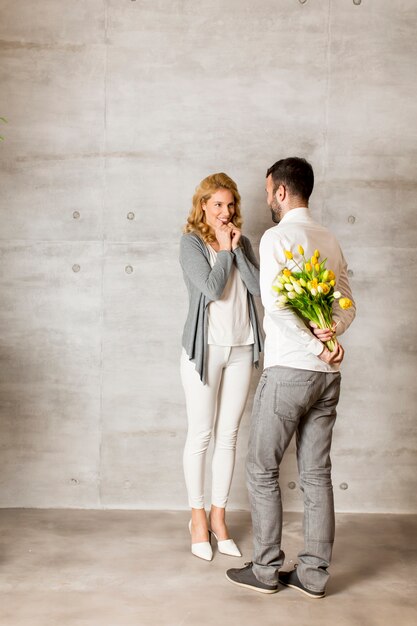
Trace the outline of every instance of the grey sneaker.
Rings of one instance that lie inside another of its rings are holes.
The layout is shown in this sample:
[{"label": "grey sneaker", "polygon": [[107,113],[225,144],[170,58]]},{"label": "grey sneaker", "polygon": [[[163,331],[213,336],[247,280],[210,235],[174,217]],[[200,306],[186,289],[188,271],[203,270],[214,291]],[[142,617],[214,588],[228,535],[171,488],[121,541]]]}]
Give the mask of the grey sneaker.
[{"label": "grey sneaker", "polygon": [[287,572],[285,571],[279,572],[279,581],[282,585],[290,587],[295,589],[303,593],[311,598],[316,599],[325,597],[325,591],[320,592],[312,591],[307,588],[303,586],[298,577],[296,569]]},{"label": "grey sneaker", "polygon": [[245,567],[238,569],[229,569],[226,573],[226,578],[231,582],[235,584],[261,593],[268,594],[276,593],[278,590],[278,585],[270,585],[263,583],[257,579],[252,570],[253,562],[245,563]]}]

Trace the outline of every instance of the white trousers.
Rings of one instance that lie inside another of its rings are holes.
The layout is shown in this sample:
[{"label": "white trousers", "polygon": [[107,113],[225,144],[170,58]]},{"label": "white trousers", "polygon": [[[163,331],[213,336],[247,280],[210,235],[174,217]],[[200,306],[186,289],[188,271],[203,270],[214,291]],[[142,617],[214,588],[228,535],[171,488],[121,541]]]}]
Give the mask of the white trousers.
[{"label": "white trousers", "polygon": [[233,473],[238,430],[248,395],[252,370],[252,346],[225,347],[209,345],[207,360],[207,384],[203,385],[193,363],[189,359],[184,349],[181,358],[181,378],[185,394],[188,423],[188,431],[183,457],[184,471],[190,507],[200,509],[204,508],[204,485],[206,454],[212,434],[214,434],[214,449],[212,463],[212,504],[222,508],[226,507]]}]

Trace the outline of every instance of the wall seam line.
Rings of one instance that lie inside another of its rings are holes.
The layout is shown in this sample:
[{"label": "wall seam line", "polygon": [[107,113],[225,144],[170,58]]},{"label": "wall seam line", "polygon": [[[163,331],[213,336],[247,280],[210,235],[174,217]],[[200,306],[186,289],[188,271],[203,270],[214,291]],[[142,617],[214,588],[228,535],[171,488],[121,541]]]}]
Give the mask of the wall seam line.
[{"label": "wall seam line", "polygon": [[323,218],[327,208],[327,189],[328,183],[327,179],[328,171],[328,154],[329,150],[328,145],[329,108],[331,73],[331,54],[330,56],[331,48],[331,4],[332,0],[328,0],[327,38],[326,47],[326,73],[325,96],[324,136],[324,152],[323,175],[324,190],[323,199],[323,204],[321,210],[321,220],[323,223]]},{"label": "wall seam line", "polygon": [[100,390],[99,413],[99,439],[98,462],[98,501],[100,508],[103,508],[102,489],[102,471],[103,465],[102,461],[103,445],[103,425],[104,421],[103,412],[103,382],[104,378],[103,363],[104,339],[104,319],[105,313],[104,308],[104,286],[105,252],[106,240],[104,231],[105,227],[105,211],[107,183],[107,160],[106,156],[107,144],[107,79],[108,57],[108,44],[107,40],[108,24],[108,13],[107,0],[103,0],[104,18],[104,64],[103,97],[103,142],[102,146],[103,170],[102,223],[102,240],[101,275],[101,302],[100,331]]}]

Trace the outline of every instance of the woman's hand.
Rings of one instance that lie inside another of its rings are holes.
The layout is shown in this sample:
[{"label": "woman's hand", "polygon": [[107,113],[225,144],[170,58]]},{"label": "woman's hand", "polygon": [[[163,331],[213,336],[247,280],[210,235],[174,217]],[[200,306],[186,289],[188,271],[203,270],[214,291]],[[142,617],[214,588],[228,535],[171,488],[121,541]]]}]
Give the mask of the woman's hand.
[{"label": "woman's hand", "polygon": [[219,250],[231,251],[232,247],[232,226],[229,224],[219,224],[215,229],[216,238],[219,244]]},{"label": "woman's hand", "polygon": [[239,241],[241,237],[241,230],[236,227],[233,225],[231,225],[231,234],[232,250],[235,250],[239,245]]}]

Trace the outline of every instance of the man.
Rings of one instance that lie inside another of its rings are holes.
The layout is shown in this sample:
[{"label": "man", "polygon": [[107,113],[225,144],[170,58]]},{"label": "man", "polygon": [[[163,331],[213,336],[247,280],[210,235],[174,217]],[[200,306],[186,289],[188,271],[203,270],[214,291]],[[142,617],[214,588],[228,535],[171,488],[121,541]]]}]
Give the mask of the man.
[{"label": "man", "polygon": [[[314,174],[311,166],[304,158],[288,158],[279,161],[268,169],[266,179],[267,199],[275,226],[264,233],[260,246],[260,277],[262,301],[265,309],[264,326],[266,334],[264,368],[255,396],[246,468],[254,537],[254,560],[241,569],[229,569],[225,575],[233,583],[264,593],[276,593],[279,583],[297,589],[312,598],[324,598],[334,538],[334,507],[331,474],[330,448],[340,388],[339,366],[345,354],[339,342],[332,353],[323,343],[335,336],[332,331],[319,329],[311,324],[311,330],[291,308],[277,308],[277,294],[272,288],[275,277],[289,263],[283,251],[293,251],[295,260],[298,244],[303,247],[307,258],[318,248],[321,260],[327,258],[326,267],[336,274],[336,288],[347,298],[352,298],[348,278],[346,262],[337,240],[330,231],[313,220],[308,209],[308,201],[314,186]],[[281,460],[294,434],[296,438],[300,487],[304,495],[304,547],[298,555],[299,566],[289,572],[280,572],[285,556],[281,548],[282,520],[282,504],[278,479]],[[349,326],[355,317],[355,306],[343,311],[335,301],[333,313],[333,331],[340,336]]]}]

